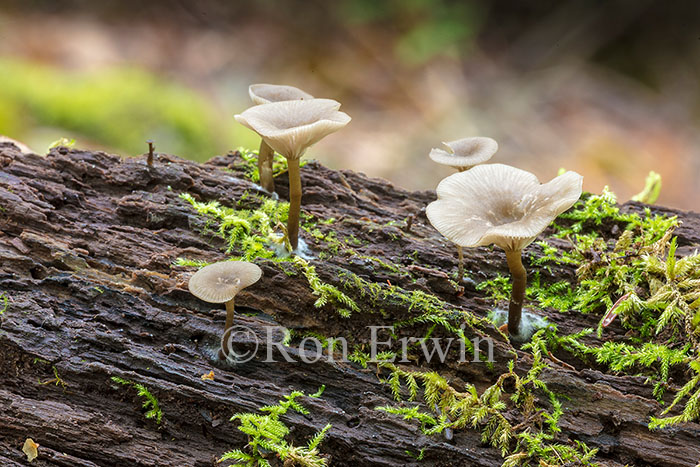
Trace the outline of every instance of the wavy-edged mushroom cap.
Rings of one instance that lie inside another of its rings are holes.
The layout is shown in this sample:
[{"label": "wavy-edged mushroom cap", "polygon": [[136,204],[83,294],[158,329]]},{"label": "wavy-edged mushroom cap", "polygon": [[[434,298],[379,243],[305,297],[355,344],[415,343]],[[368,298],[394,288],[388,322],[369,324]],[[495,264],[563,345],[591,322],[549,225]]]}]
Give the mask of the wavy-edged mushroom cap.
[{"label": "wavy-edged mushroom cap", "polygon": [[432,148],[429,157],[436,163],[449,166],[460,169],[467,169],[486,162],[493,156],[498,149],[498,144],[494,139],[487,137],[471,137],[449,142],[442,143],[447,149]]},{"label": "wavy-edged mushroom cap", "polygon": [[254,84],[249,86],[249,94],[253,102],[257,105],[280,101],[313,99],[313,96],[300,89],[293,86],[268,84],[260,83],[262,84]]},{"label": "wavy-edged mushroom cap", "polygon": [[243,261],[224,261],[209,265],[199,270],[190,278],[188,286],[191,293],[202,300],[211,303],[225,303],[232,299],[241,290],[257,282],[262,274],[262,270],[255,264]]},{"label": "wavy-edged mushroom cap", "polygon": [[331,99],[312,99],[310,100],[297,100],[276,102],[259,105],[250,108],[239,115],[235,115],[235,119],[240,123],[259,134],[269,146],[289,159],[298,159],[303,155],[307,148],[328,135],[340,129],[349,123],[351,119],[348,115],[338,110],[341,104]]},{"label": "wavy-edged mushroom cap", "polygon": [[425,212],[433,226],[443,235],[458,245],[464,247],[473,247],[494,244],[506,250],[520,250],[531,243],[557,216],[572,206],[581,197],[583,176],[569,171],[542,185],[534,174],[504,164],[488,164],[477,166],[468,171],[454,174],[441,181],[437,188],[438,200],[429,204]]}]

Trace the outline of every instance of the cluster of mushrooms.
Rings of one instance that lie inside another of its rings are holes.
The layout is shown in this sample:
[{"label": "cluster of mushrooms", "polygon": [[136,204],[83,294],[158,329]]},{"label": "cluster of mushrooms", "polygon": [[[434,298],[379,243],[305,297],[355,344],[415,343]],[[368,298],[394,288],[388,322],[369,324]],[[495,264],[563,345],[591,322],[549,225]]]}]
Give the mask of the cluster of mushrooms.
[{"label": "cluster of mushrooms", "polygon": [[502,164],[485,164],[499,148],[495,140],[484,137],[472,137],[444,144],[448,150],[433,149],[429,155],[434,162],[456,168],[458,172],[442,180],[436,188],[438,199],[427,206],[426,213],[432,225],[444,236],[457,245],[459,253],[459,277],[461,281],[463,270],[462,248],[495,245],[504,250],[513,282],[508,312],[507,331],[514,338],[526,339],[521,324],[523,303],[525,298],[527,275],[522,262],[522,250],[527,246],[559,215],[571,207],[581,197],[583,177],[575,172],[567,171],[542,185],[533,173]]},{"label": "cluster of mushrooms", "polygon": [[[496,245],[504,250],[513,281],[512,293],[508,313],[507,332],[515,338],[521,335],[521,319],[527,279],[521,253],[557,216],[571,207],[581,196],[583,177],[575,172],[566,172],[542,185],[534,174],[504,164],[486,164],[498,149],[497,141],[486,137],[471,137],[443,144],[446,149],[432,149],[429,157],[437,163],[454,167],[458,172],[442,180],[437,187],[438,199],[428,205],[426,212],[431,224],[444,236],[457,245],[459,257],[458,279],[463,277],[463,248]],[[258,166],[261,186],[270,193],[274,192],[272,162],[275,151],[288,160],[290,207],[286,234],[292,249],[296,251],[299,241],[299,219],[301,199],[300,159],[311,145],[348,124],[351,118],[339,109],[341,104],[334,100],[317,98],[295,87],[265,84],[256,84],[249,87],[250,96],[255,105],[234,117],[237,121],[260,135],[261,141],[258,157]],[[225,261],[204,267],[190,278],[189,287],[192,294],[209,303],[226,303],[227,314],[224,337],[234,322],[234,298],[239,291],[257,282],[263,273],[257,265],[242,261]],[[222,358],[227,356],[223,349],[219,354]]]},{"label": "cluster of mushrooms", "polygon": [[287,236],[292,249],[297,250],[301,196],[300,159],[309,147],[330,134],[342,128],[350,122],[351,118],[343,112],[339,111],[341,104],[334,100],[316,98],[296,87],[264,84],[257,84],[249,86],[249,94],[255,105],[234,118],[240,123],[259,134],[261,139],[258,161],[261,186],[269,192],[274,192],[272,165],[274,150],[285,157],[288,163],[289,189],[289,200],[290,204],[287,228]]}]

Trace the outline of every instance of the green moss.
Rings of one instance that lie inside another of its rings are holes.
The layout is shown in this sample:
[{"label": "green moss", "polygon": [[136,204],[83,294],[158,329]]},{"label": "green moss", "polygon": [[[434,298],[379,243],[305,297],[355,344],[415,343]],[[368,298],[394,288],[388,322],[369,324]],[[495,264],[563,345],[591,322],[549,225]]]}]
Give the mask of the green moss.
[{"label": "green moss", "polygon": [[[566,281],[561,281],[551,284],[543,284],[541,280],[541,276],[539,271],[535,271],[526,292],[528,303],[537,303],[540,308],[553,308],[560,312],[567,312],[573,310],[577,303],[577,297],[575,289],[573,289],[570,283]],[[510,278],[498,274],[495,278],[482,281],[476,287],[477,290],[486,292],[484,293],[496,302],[505,302],[509,300],[512,286]]]},{"label": "green moss", "polygon": [[363,350],[362,346],[355,346],[352,353],[348,354],[348,360],[355,363],[359,364],[363,368],[367,369],[369,362],[370,364],[371,357],[369,353]]},{"label": "green moss", "polygon": [[632,200],[650,204],[654,204],[657,200],[660,194],[662,183],[661,175],[653,171],[650,171],[645,181],[645,187],[641,192],[631,198]]},{"label": "green moss", "polygon": [[200,260],[195,260],[186,258],[178,257],[173,263],[174,266],[187,267],[191,267],[202,268],[212,263]]},{"label": "green moss", "polygon": [[74,147],[76,143],[75,139],[70,139],[63,137],[62,137],[48,145],[48,150],[50,150],[57,147],[63,147],[70,148]]},{"label": "green moss", "polygon": [[682,388],[676,391],[673,402],[663,413],[665,415],[674,407],[685,400],[686,402],[681,415],[664,418],[652,417],[649,429],[662,428],[675,424],[700,419],[700,359],[697,348],[693,348],[689,343],[672,347],[667,345],[650,342],[638,345],[624,343],[606,342],[599,346],[587,345],[581,342],[582,338],[593,333],[593,329],[586,329],[575,334],[561,337],[556,335],[556,331],[549,329],[548,344],[551,348],[561,348],[585,360],[592,356],[596,362],[608,366],[612,371],[648,377],[647,383],[654,383],[653,394],[661,403],[664,392],[670,387],[669,381],[671,368],[675,368],[680,370],[687,369],[693,376]]},{"label": "green moss", "polygon": [[127,154],[143,154],[146,149],[145,140],[154,138],[159,151],[186,155],[200,161],[226,149],[226,144],[219,135],[229,134],[227,127],[234,128],[233,122],[222,124],[220,116],[203,97],[181,86],[140,70],[123,68],[86,73],[68,72],[53,67],[4,58],[0,62],[0,75],[4,78],[0,90],[0,133],[27,140],[31,145],[47,137],[29,133],[36,127],[55,129],[42,146],[67,133],[81,141],[97,141],[102,145]]},{"label": "green moss", "polygon": [[214,230],[210,232],[226,241],[227,245],[226,253],[239,252],[237,259],[249,261],[259,258],[277,260],[277,249],[270,246],[281,242],[281,236],[276,234],[277,227],[286,223],[289,207],[288,203],[280,202],[270,199],[260,199],[261,205],[256,209],[238,209],[222,206],[218,201],[198,202],[188,193],[184,193],[179,196],[189,203],[200,214],[217,224]]},{"label": "green moss", "polygon": [[325,259],[332,256],[338,256],[341,251],[345,251],[346,249],[345,245],[337,239],[337,233],[333,230],[324,233],[320,228],[316,227],[309,222],[308,222],[302,227],[318,242],[324,244],[321,249],[319,256],[320,259]]},{"label": "green moss", "polygon": [[674,367],[685,367],[692,361],[694,352],[689,344],[675,348],[670,348],[665,345],[647,342],[642,345],[636,345],[620,342],[605,342],[598,346],[583,344],[582,339],[594,333],[593,329],[585,329],[577,333],[566,336],[557,336],[556,327],[552,326],[546,332],[546,346],[553,349],[563,349],[585,361],[592,360],[599,364],[606,365],[611,371],[644,376],[648,377],[647,383],[654,383],[654,395],[661,401],[664,392],[669,382],[670,370]]},{"label": "green moss", "polygon": [[[561,219],[575,221],[567,227],[552,224],[558,231],[558,236],[565,236],[573,247],[569,250],[562,250],[545,242],[537,242],[543,251],[540,256],[531,255],[531,265],[538,266],[553,264],[564,264],[577,266],[578,285],[568,285],[567,281],[554,284],[544,284],[537,270],[528,289],[528,299],[536,301],[540,307],[551,307],[563,312],[575,309],[586,313],[612,307],[615,298],[633,291],[640,285],[645,286],[646,276],[656,255],[668,241],[679,221],[674,217],[653,216],[647,208],[643,216],[636,214],[621,214],[615,202],[615,195],[606,190],[602,195],[589,195],[575,206],[573,210],[561,215]],[[510,282],[507,277],[498,276],[480,283],[477,287],[496,301],[506,301],[510,295]],[[584,227],[591,228],[605,222],[622,223],[624,230],[614,243],[607,242],[598,236],[598,232],[585,232]]]},{"label": "green moss", "polygon": [[[268,246],[277,240],[273,229],[279,223],[285,222],[288,210],[288,204],[265,199],[257,210],[237,209],[226,207],[215,201],[199,202],[186,192],[179,196],[190,203],[199,214],[205,216],[216,224],[208,232],[225,240],[228,252],[240,252],[240,256],[235,258],[249,261],[257,259],[277,259],[275,250]],[[446,328],[463,336],[461,331],[445,317],[452,312],[452,320],[456,321],[464,316],[459,316],[444,302],[433,295],[420,291],[406,291],[396,286],[380,284],[366,281],[351,273],[342,273],[340,277],[343,287],[363,297],[370,297],[373,304],[378,306],[387,301],[407,306],[409,311],[415,310],[422,313],[414,319],[396,324],[402,326],[423,322],[442,324]],[[353,312],[359,312],[360,308],[354,300],[335,286],[321,280],[312,265],[307,261],[297,256],[283,260],[293,263],[306,278],[314,294],[318,297],[314,305],[318,308],[331,304],[341,316],[348,317]],[[313,237],[331,245],[330,250],[336,254],[341,250],[348,254],[369,261],[397,274],[402,272],[400,267],[373,256],[362,255],[340,243],[333,231],[323,235],[320,229],[316,228],[310,231]],[[201,267],[203,262],[179,258],[174,264],[181,266],[192,266]],[[313,227],[313,219],[308,219],[306,224]],[[473,315],[469,315],[469,322],[475,322]],[[290,270],[284,269],[290,275]]]},{"label": "green moss", "polygon": [[[45,385],[53,383],[57,386],[61,386],[64,392],[68,386],[65,382],[60,376],[56,367],[52,365],[52,369],[54,376],[54,378],[43,382],[39,381],[39,385]],[[42,363],[48,364],[49,362],[41,360]],[[38,361],[35,359],[35,363]]]},{"label": "green moss", "polygon": [[512,288],[510,278],[499,274],[492,279],[485,280],[476,285],[476,290],[483,291],[492,299],[497,302],[502,301],[506,301],[510,299]]},{"label": "green moss", "polygon": [[[208,232],[226,241],[227,253],[240,253],[234,259],[249,261],[264,259],[291,263],[303,274],[317,299],[314,305],[318,308],[333,304],[337,312],[344,317],[349,317],[351,313],[360,311],[359,306],[348,296],[332,285],[321,280],[312,265],[299,256],[278,257],[277,253],[280,239],[274,230],[277,226],[286,222],[289,204],[269,199],[262,199],[259,209],[236,209],[223,206],[216,201],[198,202],[189,193],[184,193],[179,196],[191,204],[196,211],[217,225]],[[178,258],[174,264],[178,266],[186,266],[203,267],[205,262],[182,258]],[[295,273],[289,270],[282,268],[289,276]],[[278,247],[270,247],[277,243]]]},{"label": "green moss", "polygon": [[[602,194],[598,195],[588,193],[570,210],[560,215],[553,227],[558,231],[557,236],[562,237],[583,232],[587,228],[597,226],[618,224],[641,235],[644,243],[651,243],[663,237],[667,230],[679,225],[676,217],[652,216],[650,210],[646,208],[643,216],[636,213],[620,213],[615,194],[605,187]],[[559,219],[569,221],[569,225],[565,226]]]},{"label": "green moss", "polygon": [[307,416],[310,412],[295,399],[302,397],[310,397],[317,398],[321,396],[325,387],[321,387],[317,393],[311,395],[307,395],[297,390],[286,396],[278,404],[262,407],[258,410],[267,414],[251,413],[237,413],[230,420],[239,422],[238,430],[248,435],[248,443],[244,448],[230,451],[222,455],[218,462],[235,461],[235,466],[255,467],[269,465],[268,457],[272,452],[285,464],[307,467],[322,467],[327,465],[327,458],[321,457],[318,447],[332,426],[328,424],[313,436],[306,446],[295,446],[285,439],[290,432],[289,427],[279,418],[287,413],[290,409]]},{"label": "green moss", "polygon": [[[543,465],[563,466],[575,462],[579,465],[595,465],[592,461],[597,451],[580,442],[575,446],[564,445],[556,442],[556,436],[560,431],[558,423],[563,411],[561,404],[556,396],[539,377],[547,365],[542,357],[544,342],[542,330],[533,337],[533,342],[523,348],[532,352],[533,366],[523,378],[513,371],[513,361],[509,365],[509,371],[501,375],[494,384],[479,394],[475,386],[467,383],[463,391],[456,390],[447,379],[436,372],[409,371],[388,363],[380,363],[379,367],[390,371],[384,382],[389,385],[395,400],[402,401],[403,394],[407,394],[407,402],[419,402],[409,406],[381,406],[376,409],[418,422],[422,432],[428,436],[449,430],[476,429],[481,432],[482,442],[498,448],[504,457],[504,465],[516,466]],[[509,420],[517,414],[521,422],[515,428]],[[543,395],[549,406],[537,403],[541,400],[538,395]],[[506,388],[513,388],[509,394]],[[505,385],[509,380],[513,384]],[[504,415],[508,411],[509,419]]]},{"label": "green moss", "polygon": [[572,288],[570,283],[566,281],[561,281],[550,284],[542,284],[541,277],[539,270],[533,276],[530,287],[528,287],[527,292],[528,299],[537,302],[541,308],[552,308],[563,313],[571,311],[576,309],[578,297],[575,289]]},{"label": "green moss", "polygon": [[2,300],[2,305],[0,309],[0,316],[4,314],[7,310],[9,306],[9,298],[6,292],[2,292],[1,294],[0,292],[0,300]]},{"label": "green moss", "polygon": [[660,429],[680,423],[695,421],[700,419],[700,357],[688,364],[694,375],[677,393],[672,403],[661,415],[665,415],[683,400],[687,398],[686,403],[681,414],[674,416],[662,418],[652,417],[649,424],[649,429]]},{"label": "green moss", "polygon": [[422,448],[417,454],[412,451],[408,450],[405,451],[406,454],[418,461],[419,461],[423,460],[425,453],[425,448]]},{"label": "green moss", "polygon": [[137,383],[115,376],[111,378],[113,382],[136,389],[138,396],[143,398],[144,400],[142,407],[147,410],[144,414],[145,418],[155,420],[157,424],[161,424],[163,414],[157,399],[153,395],[144,385]]},{"label": "green moss", "polygon": [[391,306],[397,308],[404,309],[406,313],[412,313],[414,316],[393,324],[396,329],[420,324],[437,325],[464,341],[466,348],[470,353],[472,349],[471,342],[466,338],[463,325],[471,328],[475,331],[491,324],[486,319],[480,318],[468,311],[458,309],[434,295],[418,290],[407,290],[393,284],[370,282],[353,273],[343,272],[338,276],[344,288],[350,290],[369,301],[375,311],[384,312],[384,307]]},{"label": "green moss", "polygon": [[334,304],[339,307],[336,309],[337,313],[346,318],[350,316],[352,312],[359,312],[360,309],[356,302],[336,287],[320,280],[315,270],[315,267],[311,265],[305,260],[297,256],[292,259],[292,262],[297,265],[307,279],[314,295],[318,297],[314,304],[315,307],[320,308],[330,303]]},{"label": "green moss", "polygon": [[397,264],[389,263],[377,257],[359,254],[354,254],[357,258],[372,262],[380,267],[398,275],[402,275],[404,273],[401,268]]},{"label": "green moss", "polygon": [[392,351],[385,351],[377,353],[374,359],[372,357],[369,353],[365,351],[365,344],[361,344],[359,345],[355,345],[352,353],[348,355],[348,360],[358,364],[366,369],[371,364],[394,361],[399,357],[397,353]]},{"label": "green moss", "polygon": [[542,252],[538,254],[534,253],[534,252],[529,255],[529,261],[532,266],[541,266],[553,263],[559,265],[565,264],[574,265],[580,265],[581,259],[569,252],[561,250],[551,245],[545,241],[539,241],[534,243],[536,245],[542,247]]}]

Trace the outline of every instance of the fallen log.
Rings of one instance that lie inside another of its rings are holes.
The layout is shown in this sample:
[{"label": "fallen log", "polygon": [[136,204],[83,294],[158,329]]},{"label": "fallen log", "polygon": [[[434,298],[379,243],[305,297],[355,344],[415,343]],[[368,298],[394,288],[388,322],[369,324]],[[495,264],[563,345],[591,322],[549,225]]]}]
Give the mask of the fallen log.
[{"label": "fallen log", "polygon": [[[436,197],[432,191],[408,192],[382,180],[347,171],[332,171],[313,161],[302,168],[304,231],[310,257],[300,262],[280,262],[270,258],[256,260],[264,277],[237,297],[237,323],[252,333],[236,339],[237,350],[258,350],[253,359],[232,364],[216,359],[226,310],[197,300],[187,292],[187,278],[196,270],[191,261],[212,262],[246,254],[245,248],[220,236],[218,222],[197,212],[181,194],[188,193],[192,202],[214,201],[237,210],[257,210],[272,197],[249,179],[250,168],[237,152],[200,164],[161,154],[150,168],[143,159],[58,147],[45,156],[23,153],[11,143],[0,143],[0,292],[9,299],[0,324],[0,463],[5,466],[25,465],[22,443],[30,437],[40,445],[35,465],[84,466],[211,466],[228,450],[245,448],[250,439],[230,419],[235,413],[256,413],[297,390],[311,395],[325,385],[321,397],[299,399],[309,414],[290,411],[283,416],[293,445],[303,445],[328,423],[332,425],[318,451],[333,466],[377,465],[492,466],[504,463],[503,451],[482,440],[480,429],[455,429],[453,434],[424,434],[419,425],[375,408],[398,405],[387,379],[391,368],[354,361],[339,361],[299,345],[304,337],[344,337],[352,349],[367,349],[372,340],[368,326],[396,326],[396,336],[451,336],[442,323],[463,321],[465,338],[492,338],[493,362],[431,362],[413,357],[399,368],[438,372],[460,393],[472,385],[481,393],[508,372],[508,362],[514,361],[514,373],[524,378],[533,365],[533,353],[513,346],[496,328],[484,322],[494,303],[475,284],[507,271],[503,253],[485,247],[464,252],[470,279],[461,289],[452,279],[457,268],[457,252],[427,221],[423,208]],[[595,460],[602,465],[695,466],[700,458],[700,425],[694,422],[649,432],[648,419],[662,410],[645,378],[615,373],[562,352],[543,357],[547,366],[539,376],[564,404],[555,441],[572,447],[577,440],[599,450]],[[700,244],[700,215],[651,207],[655,213],[679,216],[684,223],[675,231],[681,251],[690,252]],[[563,335],[596,326],[600,316],[542,310]],[[505,391],[503,417],[512,427],[539,427],[544,409],[552,411],[546,396],[539,394],[539,411],[525,417],[512,406]],[[163,422],[145,418],[135,389],[115,383],[113,376],[143,386],[157,399]],[[537,269],[546,282],[576,281],[575,267],[557,265]],[[270,350],[265,344],[272,325],[292,330],[291,340]],[[287,199],[286,174],[280,173],[276,185],[280,199]],[[334,288],[325,298],[321,289],[312,285],[314,280]],[[623,209],[639,213],[645,206],[632,202]],[[424,310],[443,307],[446,314],[429,315]],[[623,336],[625,329],[612,325],[613,338]],[[402,388],[404,402],[411,396]],[[201,378],[213,371],[213,380]],[[278,350],[288,351],[289,361]]]}]

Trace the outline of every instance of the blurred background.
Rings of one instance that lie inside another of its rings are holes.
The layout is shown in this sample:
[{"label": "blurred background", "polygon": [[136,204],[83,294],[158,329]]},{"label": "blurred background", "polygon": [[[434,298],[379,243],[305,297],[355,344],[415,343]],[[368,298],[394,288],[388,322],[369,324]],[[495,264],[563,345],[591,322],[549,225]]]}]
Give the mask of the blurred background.
[{"label": "blurred background", "polygon": [[247,85],[259,82],[295,85],[314,95],[339,100],[353,122],[310,149],[307,155],[335,168],[348,168],[383,177],[409,189],[431,189],[453,170],[431,163],[426,154],[440,143],[474,135],[492,136],[501,146],[493,160],[535,172],[543,182],[555,176],[560,166],[585,175],[585,190],[599,192],[607,184],[623,201],[642,190],[647,173],[653,169],[664,177],[659,205],[700,210],[700,2],[693,0],[663,1],[641,0],[541,0],[536,2],[403,0],[289,0],[186,1],[0,0],[0,134],[20,140],[41,154],[59,137],[74,138],[77,146],[102,149],[128,156],[146,152],[145,139],[155,139],[156,150],[202,161],[240,146],[258,149],[259,139],[231,118],[250,106]]}]

